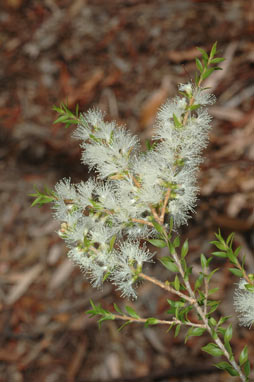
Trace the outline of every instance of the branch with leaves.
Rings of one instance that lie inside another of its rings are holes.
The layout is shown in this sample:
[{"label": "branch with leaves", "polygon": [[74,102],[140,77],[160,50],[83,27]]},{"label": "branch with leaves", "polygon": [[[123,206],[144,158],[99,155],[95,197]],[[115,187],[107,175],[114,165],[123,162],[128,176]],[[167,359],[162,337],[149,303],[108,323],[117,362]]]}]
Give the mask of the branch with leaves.
[{"label": "branch with leaves", "polygon": [[[78,184],[72,184],[70,179],[64,179],[58,182],[54,190],[37,191],[32,195],[35,199],[32,206],[53,203],[54,215],[60,222],[59,236],[65,241],[70,249],[68,255],[82,270],[94,287],[101,287],[105,281],[112,282],[121,293],[122,297],[137,299],[136,287],[139,280],[150,283],[167,293],[169,308],[162,317],[143,318],[131,307],[127,305],[123,311],[115,303],[113,311],[104,309],[101,305],[95,305],[91,300],[91,308],[87,313],[92,317],[99,316],[99,325],[108,320],[119,320],[124,322],[120,329],[132,323],[141,323],[146,327],[152,325],[165,325],[177,335],[182,328],[186,327],[185,342],[192,336],[200,336],[207,333],[212,341],[202,347],[203,351],[215,357],[225,357],[214,365],[220,369],[225,370],[232,376],[239,377],[242,382],[248,382],[250,377],[250,365],[247,346],[243,348],[238,359],[234,355],[230,342],[233,336],[232,325],[227,323],[230,317],[218,317],[218,309],[220,302],[212,298],[218,288],[210,288],[210,282],[217,269],[212,269],[211,264],[213,257],[227,258],[232,265],[230,272],[240,279],[233,303],[243,325],[251,326],[254,320],[254,275],[246,273],[244,260],[239,261],[240,248],[233,250],[233,233],[225,241],[219,231],[216,235],[216,239],[213,243],[217,249],[210,256],[200,255],[201,272],[196,278],[192,273],[192,268],[188,260],[188,239],[181,246],[181,240],[176,234],[177,230],[182,224],[186,224],[194,209],[198,191],[196,175],[202,158],[203,149],[207,146],[211,119],[207,111],[207,106],[215,102],[215,97],[202,87],[203,81],[215,71],[222,69],[217,65],[225,59],[216,56],[218,46],[215,42],[209,54],[199,48],[202,55],[201,59],[196,59],[197,72],[194,83],[179,84],[179,96],[166,102],[158,112],[156,128],[152,142],[148,142],[146,151],[140,153],[140,141],[125,129],[114,122],[105,122],[103,113],[96,109],[92,109],[83,114],[76,108],[75,112],[70,111],[65,104],[52,108],[59,114],[54,123],[62,123],[67,127],[75,124],[77,127],[72,137],[81,140],[82,161],[97,173],[97,177]],[[146,242],[157,248],[168,248],[168,255],[159,259],[161,264],[169,273],[169,280],[164,282],[149,275],[144,271],[146,263],[151,262],[155,255],[142,243]]]}]

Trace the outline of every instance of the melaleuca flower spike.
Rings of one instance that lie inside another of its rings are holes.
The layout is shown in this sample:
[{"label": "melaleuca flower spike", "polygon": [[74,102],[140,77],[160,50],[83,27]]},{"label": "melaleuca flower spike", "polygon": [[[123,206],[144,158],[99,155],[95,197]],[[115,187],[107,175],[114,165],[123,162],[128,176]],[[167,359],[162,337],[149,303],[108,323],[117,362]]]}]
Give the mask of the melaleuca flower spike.
[{"label": "melaleuca flower spike", "polygon": [[254,321],[254,292],[252,291],[247,290],[245,286],[249,283],[244,279],[240,279],[240,280],[234,294],[234,305],[235,309],[239,314],[239,321],[240,325],[245,326],[250,328],[253,325]]},{"label": "melaleuca flower spike", "polygon": [[[202,159],[202,151],[207,143],[207,137],[210,126],[210,118],[203,106],[212,102],[212,98],[190,83],[179,87],[180,95],[171,101],[167,101],[158,113],[157,124],[154,136],[155,146],[146,152],[138,152],[140,140],[113,122],[105,122],[103,113],[94,109],[80,116],[77,130],[73,133],[74,137],[82,140],[82,161],[97,172],[97,176],[100,180],[93,179],[73,185],[69,179],[64,179],[56,184],[55,191],[56,198],[54,205],[55,217],[61,221],[60,235],[70,248],[69,256],[79,265],[95,286],[100,286],[106,278],[112,281],[124,296],[135,297],[133,285],[138,275],[133,273],[135,262],[142,268],[144,263],[151,260],[151,254],[138,247],[138,240],[156,236],[156,231],[151,222],[154,218],[160,224],[165,224],[172,218],[175,228],[186,223],[194,209],[197,197],[196,174],[197,168]],[[118,251],[111,246],[112,239]],[[127,242],[122,241],[126,236]]]},{"label": "melaleuca flower spike", "polygon": [[[88,312],[91,316],[100,315],[99,323],[116,319],[125,321],[124,326],[133,322],[143,323],[147,326],[158,324],[167,325],[177,336],[182,326],[188,327],[185,340],[192,336],[200,336],[206,332],[211,338],[212,343],[203,346],[202,350],[214,356],[223,356],[225,361],[215,364],[218,368],[228,372],[232,376],[239,377],[242,382],[249,382],[250,366],[247,347],[242,348],[238,362],[234,356],[230,343],[232,336],[232,324],[226,327],[228,318],[223,316],[218,319],[219,310],[213,315],[219,304],[211,296],[217,288],[210,289],[210,280],[216,269],[210,272],[211,257],[200,254],[200,264],[202,269],[196,279],[187,258],[189,247],[187,239],[182,245],[180,239],[174,232],[181,224],[186,224],[196,205],[198,189],[196,182],[198,166],[202,161],[203,150],[207,144],[211,120],[206,107],[214,102],[214,97],[201,87],[202,82],[215,70],[219,69],[217,65],[224,59],[216,57],[216,42],[209,55],[200,48],[202,59],[196,58],[197,73],[195,83],[179,84],[179,95],[172,100],[168,100],[159,110],[153,140],[144,153],[140,151],[139,139],[114,122],[107,122],[103,113],[93,108],[80,115],[77,107],[74,115],[64,104],[53,108],[59,115],[55,123],[63,122],[67,127],[72,124],[79,125],[72,136],[81,140],[82,162],[96,171],[96,177],[73,185],[70,179],[64,179],[57,183],[54,191],[45,189],[46,195],[36,190],[34,204],[42,205],[53,201],[54,216],[60,221],[59,236],[65,241],[69,250],[68,255],[79,267],[94,287],[101,287],[107,279],[120,291],[121,296],[133,299],[137,299],[136,286],[142,280],[162,289],[164,293],[170,294],[167,302],[171,308],[164,313],[163,320],[158,317],[141,318],[131,306],[126,306],[124,311],[114,303],[116,314],[92,303],[92,309]],[[220,250],[212,254],[227,259],[235,267],[229,269],[234,275],[242,278],[235,293],[234,304],[242,325],[250,327],[254,320],[254,275],[245,273],[244,261],[240,262],[237,257],[240,249],[232,250],[233,234],[224,240],[219,231],[213,244]],[[160,252],[158,261],[166,268],[168,273],[162,273],[163,281],[145,273],[145,265],[155,257],[155,253],[147,250],[144,241],[155,247],[167,249],[168,256]]]}]

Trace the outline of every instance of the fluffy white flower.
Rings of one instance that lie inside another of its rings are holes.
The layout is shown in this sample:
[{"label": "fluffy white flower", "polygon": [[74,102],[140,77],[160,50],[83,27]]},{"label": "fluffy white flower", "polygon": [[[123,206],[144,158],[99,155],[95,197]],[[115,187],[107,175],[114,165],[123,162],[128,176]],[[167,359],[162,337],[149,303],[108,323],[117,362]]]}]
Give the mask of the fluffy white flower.
[{"label": "fluffy white flower", "polygon": [[188,94],[192,94],[193,92],[193,85],[190,83],[186,83],[188,84],[180,84],[179,86],[179,90],[183,92],[186,92]]},{"label": "fluffy white flower", "polygon": [[240,325],[248,327],[251,327],[254,321],[254,293],[250,291],[246,290],[245,286],[244,285],[248,283],[243,279],[241,279],[235,291],[234,296],[234,305],[235,309],[239,314],[239,319]]},{"label": "fluffy white flower", "polygon": [[139,247],[138,242],[132,242],[128,240],[128,241],[121,243],[119,250],[116,254],[117,260],[116,266],[113,271],[111,277],[112,281],[117,287],[121,292],[122,297],[127,297],[135,299],[137,298],[133,285],[136,281],[135,274],[136,269],[142,271],[142,267],[145,262],[150,262],[154,254],[150,253],[145,247]]},{"label": "fluffy white flower", "polygon": [[207,90],[200,88],[202,89],[198,89],[195,94],[195,104],[203,105],[203,106],[207,105],[211,105],[215,103],[216,99],[216,97],[212,94],[207,91]]},{"label": "fluffy white flower", "polygon": [[109,183],[98,183],[96,190],[96,195],[98,199],[99,202],[101,203],[103,207],[110,210],[114,210],[116,206],[117,200],[116,202],[116,197],[115,193],[116,191],[114,187],[114,185],[115,184],[107,182]]},{"label": "fluffy white flower", "polygon": [[98,223],[94,225],[90,231],[90,235],[89,235],[92,241],[96,243],[103,244],[101,245],[108,243],[109,241],[116,232],[117,231],[113,229],[104,225],[103,223]]},{"label": "fluffy white flower", "polygon": [[147,262],[151,260],[151,259],[154,255],[155,254],[148,251],[144,246],[140,247],[138,242],[126,241],[122,243],[121,243],[120,247],[121,257],[125,259],[126,259],[127,262],[131,263],[135,262],[138,266],[142,266],[144,262]]},{"label": "fluffy white flower", "polygon": [[[138,153],[139,139],[113,122],[105,122],[103,113],[94,109],[80,116],[80,123],[73,136],[82,140],[82,161],[97,172],[99,181],[92,179],[74,186],[68,178],[57,183],[55,190],[56,199],[54,203],[55,217],[61,221],[60,234],[70,248],[68,256],[77,264],[96,287],[102,284],[106,276],[114,283],[124,296],[136,298],[134,284],[145,262],[151,261],[153,255],[145,248],[140,248],[139,241],[143,238],[156,237],[156,230],[145,223],[150,221],[153,211],[151,204],[160,215],[167,191],[170,190],[165,218],[172,217],[176,227],[186,223],[195,206],[197,193],[196,180],[196,171],[202,159],[202,151],[207,144],[211,119],[204,106],[213,103],[214,98],[202,90],[195,88],[192,83],[179,85],[179,90],[186,94],[166,102],[159,110],[154,138],[155,147],[143,153]],[[254,315],[253,294],[240,288],[235,297],[235,303],[240,311],[243,323],[250,326]],[[193,105],[202,105],[197,110],[188,110],[188,98],[193,96]],[[111,247],[113,237],[115,241],[115,248]]]},{"label": "fluffy white flower", "polygon": [[104,115],[100,110],[96,109],[91,109],[86,112],[88,113],[81,114],[80,119],[81,121],[77,129],[74,131],[73,136],[74,138],[79,139],[86,141],[95,130],[103,128],[104,124],[103,117],[104,119]]},{"label": "fluffy white flower", "polygon": [[110,274],[112,270],[115,266],[115,255],[113,252],[109,252],[105,250],[103,250],[98,253],[98,255],[93,258],[93,261],[90,267],[88,272],[88,276],[91,281],[93,286],[95,287],[99,287],[103,284],[104,278],[106,275],[110,275]]},{"label": "fluffy white flower", "polygon": [[112,145],[106,146],[99,143],[93,143],[95,144],[83,145],[81,146],[86,149],[82,152],[82,162],[88,165],[91,169],[95,168],[97,170],[99,178],[104,179],[112,175],[123,172],[123,171],[127,170],[128,166],[129,160],[128,156],[123,156],[121,152],[113,146]]},{"label": "fluffy white flower", "polygon": [[72,184],[71,183],[71,179],[69,178],[64,178],[57,183],[55,187],[55,192],[58,199],[69,199],[74,200],[76,197],[76,190],[74,185]]},{"label": "fluffy white flower", "polygon": [[[138,223],[136,223],[131,226],[127,227],[124,229],[124,233],[126,233],[129,238],[134,240],[141,239],[146,239],[152,236],[153,232],[151,229],[149,229],[147,225]],[[144,218],[143,220],[145,220]]]},{"label": "fluffy white flower", "polygon": [[84,238],[91,230],[94,226],[94,221],[91,217],[81,215],[83,216],[80,216],[78,221],[75,221],[75,224],[68,230],[66,238],[67,243],[69,244],[73,243],[74,244],[79,243],[83,243]]},{"label": "fluffy white flower", "polygon": [[[106,178],[114,174],[121,173],[127,170],[130,158],[137,148],[138,140],[137,136],[132,136],[129,132],[113,123],[104,122],[103,118],[103,114],[96,110],[87,111],[87,114],[83,115],[81,123],[74,135],[75,138],[82,139],[81,147],[83,148],[82,161],[90,167],[90,169],[95,168],[98,172],[99,177],[102,179]],[[88,143],[86,139],[90,138]]]},{"label": "fluffy white flower", "polygon": [[84,182],[82,181],[76,186],[77,190],[77,196],[78,204],[81,208],[85,209],[87,206],[91,205],[91,201],[93,198],[93,193],[96,187],[96,183],[91,177],[88,181]]},{"label": "fluffy white flower", "polygon": [[54,201],[53,208],[54,212],[54,216],[57,220],[62,221],[66,221],[68,213],[69,213],[69,209],[67,204],[66,204],[62,198],[60,200],[58,197],[58,200]]},{"label": "fluffy white flower", "polygon": [[85,272],[90,269],[91,265],[91,260],[87,253],[81,248],[80,249],[77,245],[76,247],[74,247],[68,252],[68,256],[75,264],[79,265],[82,270],[83,271]]}]

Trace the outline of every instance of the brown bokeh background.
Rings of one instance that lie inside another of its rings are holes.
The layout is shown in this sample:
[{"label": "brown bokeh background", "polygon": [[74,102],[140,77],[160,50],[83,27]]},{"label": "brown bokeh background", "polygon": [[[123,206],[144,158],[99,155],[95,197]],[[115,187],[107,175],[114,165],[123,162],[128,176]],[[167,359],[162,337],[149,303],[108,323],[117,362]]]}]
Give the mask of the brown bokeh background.
[{"label": "brown bokeh background", "polygon": [[[66,129],[52,123],[56,116],[52,109],[53,105],[67,100],[71,109],[78,103],[84,112],[93,105],[105,110],[110,118],[128,126],[143,142],[152,135],[152,127],[157,108],[169,97],[176,94],[177,84],[189,81],[195,70],[196,45],[209,51],[214,41],[218,41],[219,54],[226,57],[222,71],[215,72],[207,84],[217,96],[217,103],[209,109],[214,118],[210,144],[206,152],[199,176],[200,196],[197,211],[187,227],[182,228],[182,239],[190,238],[190,261],[193,265],[193,273],[197,275],[200,270],[198,259],[201,252],[209,255],[213,249],[209,243],[219,226],[225,235],[235,231],[235,245],[241,245],[249,272],[254,271],[253,247],[254,139],[253,105],[254,85],[254,0],[211,1],[193,0],[4,0],[0,6],[0,199],[1,204],[0,243],[0,312],[0,382],[22,382],[169,381],[232,381],[232,378],[212,367],[214,360],[199,350],[210,340],[204,337],[194,337],[183,345],[184,329],[176,339],[165,327],[147,328],[135,324],[118,333],[119,322],[106,322],[99,331],[96,322],[83,313],[89,308],[89,297],[109,310],[116,301],[120,306],[131,305],[142,316],[163,316],[163,312],[168,309],[165,293],[145,283],[140,286],[138,302],[123,301],[110,285],[105,285],[102,291],[94,290],[66,257],[67,250],[57,235],[58,224],[52,219],[50,207],[30,208],[33,185],[53,187],[57,180],[67,176],[77,182],[88,177],[87,168],[80,164],[80,150],[77,142],[71,139],[72,128]],[[237,331],[232,344],[237,355],[245,344],[249,343],[250,360],[254,357],[253,332],[238,327],[232,303],[234,284],[237,280],[228,270],[230,264],[217,260],[220,271],[216,274],[214,283],[221,289],[214,297],[223,301],[219,314],[233,315],[232,321]],[[156,263],[146,271],[165,280],[171,276]]]}]

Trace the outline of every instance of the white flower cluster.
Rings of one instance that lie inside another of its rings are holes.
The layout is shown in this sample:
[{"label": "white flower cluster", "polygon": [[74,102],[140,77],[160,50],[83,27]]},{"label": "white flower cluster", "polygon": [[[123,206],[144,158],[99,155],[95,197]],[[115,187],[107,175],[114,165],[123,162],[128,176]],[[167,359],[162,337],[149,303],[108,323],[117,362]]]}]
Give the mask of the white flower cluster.
[{"label": "white flower cluster", "polygon": [[71,184],[70,179],[64,179],[57,184],[55,191],[56,199],[54,206],[56,218],[62,222],[59,234],[67,243],[70,248],[69,256],[80,266],[91,280],[94,286],[100,286],[106,278],[110,280],[121,290],[123,296],[136,297],[133,286],[144,263],[151,260],[152,254],[144,247],[140,247],[139,240],[153,237],[156,232],[151,221],[157,220],[167,229],[171,218],[176,228],[186,222],[195,205],[197,192],[196,179],[196,170],[201,161],[201,153],[207,143],[210,118],[205,107],[215,99],[199,88],[195,88],[192,84],[179,86],[181,96],[167,102],[159,111],[153,145],[145,152],[140,151],[139,141],[126,130],[117,126],[114,122],[105,122],[103,114],[97,110],[90,110],[80,117],[80,123],[74,134],[75,138],[82,140],[82,161],[97,172],[97,179],[91,179],[76,185]]},{"label": "white flower cluster", "polygon": [[239,321],[242,326],[251,327],[254,322],[254,293],[246,289],[245,286],[247,283],[245,279],[241,279],[234,294],[234,305],[235,309],[239,314]]}]

